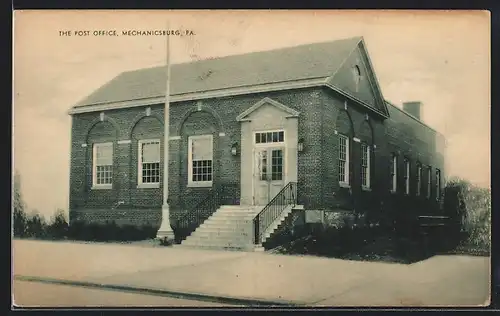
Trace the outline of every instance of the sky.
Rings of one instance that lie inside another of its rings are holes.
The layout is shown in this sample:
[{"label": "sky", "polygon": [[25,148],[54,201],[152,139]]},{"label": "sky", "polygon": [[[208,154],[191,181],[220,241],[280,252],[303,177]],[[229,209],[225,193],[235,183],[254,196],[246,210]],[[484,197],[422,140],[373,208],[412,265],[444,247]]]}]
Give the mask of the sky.
[{"label": "sky", "polygon": [[[123,71],[165,64],[165,38],[157,36],[92,36],[93,31],[121,30],[164,30],[169,20],[170,29],[192,30],[194,35],[173,37],[171,41],[171,61],[175,63],[358,36],[363,36],[384,97],[396,105],[417,100],[422,102],[422,120],[443,134],[447,139],[446,162],[446,175],[461,177],[481,186],[490,187],[490,15],[484,11],[291,11],[86,11],[16,11],[14,15],[13,108],[13,169],[20,172],[22,195],[30,210],[35,209],[48,218],[57,208],[68,210],[71,122],[68,110],[79,101]],[[90,36],[75,36],[73,31],[90,30]],[[71,36],[60,36],[60,31],[70,31]]]}]

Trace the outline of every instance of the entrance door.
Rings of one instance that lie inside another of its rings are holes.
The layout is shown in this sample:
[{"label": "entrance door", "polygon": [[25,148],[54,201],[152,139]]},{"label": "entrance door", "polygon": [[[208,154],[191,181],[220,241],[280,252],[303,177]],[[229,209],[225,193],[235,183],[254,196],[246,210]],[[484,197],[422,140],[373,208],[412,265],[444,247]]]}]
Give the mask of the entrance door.
[{"label": "entrance door", "polygon": [[255,166],[254,171],[254,205],[265,205],[284,187],[284,165],[285,159],[284,154],[285,152],[284,147],[256,147],[254,160]]}]

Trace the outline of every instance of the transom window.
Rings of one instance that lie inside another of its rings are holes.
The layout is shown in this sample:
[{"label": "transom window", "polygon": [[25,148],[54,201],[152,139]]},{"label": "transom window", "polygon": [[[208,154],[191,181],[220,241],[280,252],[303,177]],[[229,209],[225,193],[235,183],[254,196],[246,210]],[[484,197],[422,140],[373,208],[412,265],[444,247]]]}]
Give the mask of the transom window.
[{"label": "transom window", "polygon": [[198,136],[190,136],[188,142],[188,155],[189,159],[188,180],[188,185],[194,185],[211,186],[213,178],[213,135],[200,135]]},{"label": "transom window", "polygon": [[93,145],[93,187],[111,187],[113,178],[113,143],[109,142],[110,143],[97,143]]},{"label": "transom window", "polygon": [[362,143],[361,146],[362,155],[361,164],[361,179],[362,187],[366,188],[370,188],[370,148],[371,147],[366,144]]},{"label": "transom window", "polygon": [[141,140],[138,142],[139,146],[138,153],[138,184],[160,184],[160,160],[161,156],[160,149],[160,140]]},{"label": "transom window", "polygon": [[421,182],[422,176],[422,168],[420,164],[417,165],[416,183],[416,195],[419,196],[421,195],[421,191],[422,181]]},{"label": "transom window", "polygon": [[259,132],[255,133],[255,142],[256,144],[269,143],[275,143],[284,142],[284,131],[271,131],[269,132]]},{"label": "transom window", "polygon": [[409,195],[410,193],[410,163],[408,159],[405,159],[405,194]]},{"label": "transom window", "polygon": [[348,137],[343,135],[339,135],[339,153],[338,162],[339,182],[342,184],[349,184],[349,141]]},{"label": "transom window", "polygon": [[392,155],[391,164],[391,190],[392,192],[396,192],[397,188],[397,158],[396,154],[394,154]]}]

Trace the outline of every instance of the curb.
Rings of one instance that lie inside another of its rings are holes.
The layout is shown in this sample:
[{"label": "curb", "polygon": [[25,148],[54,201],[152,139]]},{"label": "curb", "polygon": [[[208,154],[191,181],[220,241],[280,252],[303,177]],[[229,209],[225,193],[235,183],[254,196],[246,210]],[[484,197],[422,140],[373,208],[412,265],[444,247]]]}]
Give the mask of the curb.
[{"label": "curb", "polygon": [[304,304],[286,301],[272,301],[248,298],[241,298],[225,296],[220,296],[176,291],[150,288],[122,285],[97,283],[93,282],[67,280],[32,276],[14,275],[14,280],[50,284],[85,287],[97,289],[122,291],[132,293],[145,294],[183,299],[202,301],[221,303],[236,305],[271,307],[287,306],[291,307],[296,306],[303,306]]}]

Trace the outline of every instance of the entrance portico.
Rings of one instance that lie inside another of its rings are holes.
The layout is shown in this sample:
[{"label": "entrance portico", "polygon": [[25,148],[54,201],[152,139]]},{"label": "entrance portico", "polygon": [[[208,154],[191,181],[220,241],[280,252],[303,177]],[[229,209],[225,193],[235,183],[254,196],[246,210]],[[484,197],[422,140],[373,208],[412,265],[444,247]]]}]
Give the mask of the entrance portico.
[{"label": "entrance portico", "polygon": [[241,193],[240,205],[265,205],[290,181],[296,182],[298,175],[297,151],[298,137],[298,112],[270,98],[264,98],[242,113],[236,118],[241,124]]}]

